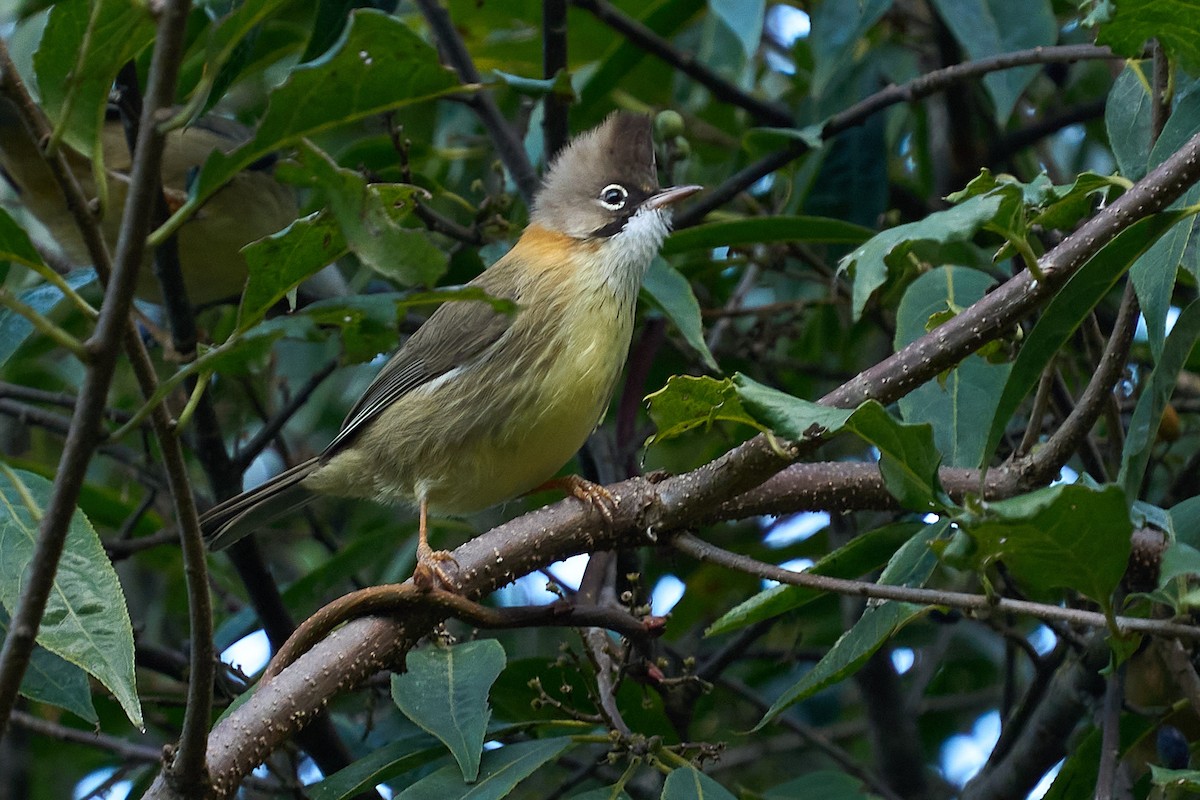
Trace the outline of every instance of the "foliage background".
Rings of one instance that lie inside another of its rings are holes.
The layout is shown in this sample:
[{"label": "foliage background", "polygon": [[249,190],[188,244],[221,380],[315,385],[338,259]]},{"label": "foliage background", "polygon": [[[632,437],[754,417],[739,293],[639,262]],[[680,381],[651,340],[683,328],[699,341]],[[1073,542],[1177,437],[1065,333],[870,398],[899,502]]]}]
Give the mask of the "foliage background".
[{"label": "foliage background", "polygon": [[[238,120],[256,132],[251,145],[192,174],[178,223],[239,169],[277,151],[276,176],[299,191],[306,221],[246,252],[253,273],[242,303],[198,309],[199,360],[187,366],[146,335],[161,395],[182,426],[187,475],[170,474],[171,435],[144,422],[107,439],[84,470],[64,470],[64,434],[84,428],[86,384],[101,369],[70,346],[93,332],[90,316],[51,287],[16,197],[1,226],[0,401],[3,447],[0,597],[6,629],[26,598],[58,502],[76,511],[32,666],[19,668],[12,636],[0,656],[0,700],[9,724],[0,747],[0,797],[201,796],[200,774],[182,746],[170,769],[183,785],[153,784],[161,745],[204,735],[246,686],[246,675],[217,669],[211,716],[195,675],[208,657],[264,627],[278,647],[294,623],[351,589],[401,581],[412,572],[415,521],[403,511],[326,499],[199,572],[178,546],[192,491],[202,504],[321,450],[394,343],[440,301],[505,251],[525,225],[536,170],[570,131],[591,128],[614,108],[678,112],[683,123],[657,118],[663,180],[705,184],[648,279],[625,379],[606,421],[572,469],[608,484],[661,469],[693,481],[620,483],[627,505],[606,533],[570,504],[504,531],[560,531],[522,549],[487,606],[547,603],[543,560],[583,549],[590,536],[621,547],[613,567],[574,599],[638,642],[535,623],[443,651],[428,643],[407,657],[414,689],[380,675],[333,701],[328,714],[294,738],[298,719],[280,711],[276,752],[242,784],[244,796],[467,796],[462,775],[484,760],[480,796],[549,797],[1023,797],[1036,790],[1054,798],[1180,796],[1200,780],[1189,768],[1199,699],[1190,581],[1200,540],[1196,259],[1190,211],[1195,173],[1197,18],[1182,4],[1029,0],[827,0],[813,3],[719,0],[395,3],[195,2],[178,49],[144,7],[110,0],[65,0],[8,9],[7,48],[65,146],[91,153],[113,82],[150,88],[154,43],[180,66],[171,102]],[[450,548],[556,498],[515,500],[467,521],[436,520],[433,540]],[[112,435],[145,403],[134,357],[118,359],[102,425]],[[285,294],[334,255],[355,296],[288,308]],[[217,728],[212,740],[235,752],[213,769],[226,793],[267,754],[254,736]],[[841,583],[761,592],[773,566],[815,563]],[[956,766],[963,739],[1001,720],[973,783]],[[189,310],[144,307],[186,355]],[[437,738],[467,741],[450,752],[426,732],[452,701],[467,720]],[[658,637],[638,636],[639,619],[664,612],[673,588],[678,600]],[[197,623],[196,576],[213,598],[213,636]],[[89,271],[66,277],[96,307],[101,292]],[[437,608],[401,628],[412,639],[431,632]],[[342,668],[334,645],[315,657],[330,673]],[[1026,280],[1028,305],[995,287]],[[449,621],[448,636],[475,639],[472,624]],[[446,659],[471,667],[454,687]],[[694,538],[756,560],[734,562]],[[895,352],[925,335],[925,350]]]}]

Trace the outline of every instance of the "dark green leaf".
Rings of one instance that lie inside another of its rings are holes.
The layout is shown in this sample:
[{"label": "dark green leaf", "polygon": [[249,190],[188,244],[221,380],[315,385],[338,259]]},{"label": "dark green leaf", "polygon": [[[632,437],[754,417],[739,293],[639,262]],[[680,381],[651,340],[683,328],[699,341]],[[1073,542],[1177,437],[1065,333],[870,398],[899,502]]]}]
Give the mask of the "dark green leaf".
[{"label": "dark green leaf", "polygon": [[1155,442],[1164,409],[1175,387],[1179,374],[1200,337],[1200,300],[1194,300],[1180,315],[1166,342],[1151,374],[1145,382],[1130,422],[1123,449],[1121,469],[1117,482],[1124,487],[1126,495],[1131,498],[1138,496],[1150,455],[1150,451]]},{"label": "dark green leaf", "polygon": [[939,258],[939,248],[968,241],[1001,212],[1003,197],[990,194],[971,198],[948,210],[934,213],[917,222],[900,225],[880,233],[840,260],[839,269],[845,272],[853,271],[853,292],[852,313],[857,321],[873,293],[887,281],[889,267],[898,270],[905,260],[911,258],[934,260]]},{"label": "dark green leaf", "polygon": [[927,424],[906,424],[893,419],[878,402],[867,401],[854,410],[837,409],[796,398],[737,374],[733,380],[744,406],[761,423],[782,436],[796,441],[832,435],[842,431],[852,432],[880,451],[879,466],[889,490],[907,509],[919,511],[930,511],[943,507],[946,502],[936,474],[942,458],[934,446],[932,428]]},{"label": "dark green leaf", "polygon": [[[971,59],[977,60],[1014,51],[1055,44],[1058,37],[1058,27],[1049,0],[933,0],[940,16]],[[1002,124],[1006,122],[1025,89],[1038,73],[1040,67],[1033,65],[990,72],[982,80],[992,98],[998,121]]]},{"label": "dark green leaf", "polygon": [[270,94],[269,106],[252,140],[230,153],[215,152],[205,163],[194,184],[188,201],[171,220],[186,218],[231,177],[263,157],[306,136],[407,105],[443,96],[459,89],[457,78],[440,64],[435,50],[409,29],[401,20],[373,10],[355,10],[345,33],[331,51],[315,61],[294,67],[288,80]]},{"label": "dark green leaf", "polygon": [[819,4],[812,13],[810,40],[813,50],[814,70],[812,80],[812,94],[822,96],[839,74],[847,70],[856,58],[860,41],[871,27],[892,5],[891,0],[864,0],[860,2],[827,2]]},{"label": "dark green leaf", "polygon": [[[23,677],[19,689],[21,695],[36,702],[47,703],[69,711],[82,719],[95,725],[100,721],[92,702],[90,687],[87,675],[83,670],[45,649],[35,645],[29,664]],[[0,607],[0,640],[6,638],[10,627],[8,614]]]},{"label": "dark green leaf", "polygon": [[518,783],[544,764],[557,757],[574,743],[570,738],[562,737],[509,744],[483,753],[478,780],[472,784],[465,784],[456,765],[443,767],[410,786],[397,796],[396,800],[479,800],[499,800],[513,790]]},{"label": "dark green leaf", "polygon": [[378,784],[409,772],[431,762],[444,755],[445,751],[441,745],[428,746],[429,740],[421,741],[411,738],[405,738],[389,743],[315,784],[305,787],[306,795],[313,800],[342,800],[355,797],[370,791]]},{"label": "dark green leaf", "polygon": [[1151,117],[1150,76],[1146,74],[1145,68],[1150,62],[1131,61],[1127,64],[1110,89],[1105,108],[1105,123],[1110,146],[1121,174],[1132,182],[1138,180],[1146,174],[1151,145]]},{"label": "dark green leaf", "polygon": [[759,41],[762,36],[765,13],[765,0],[709,0],[709,6],[712,13],[719,20],[734,34],[742,48],[742,55],[745,60],[752,59],[758,49]]},{"label": "dark green leaf", "polygon": [[705,341],[700,306],[686,277],[671,267],[661,258],[657,258],[652,262],[641,287],[683,336],[685,340],[712,371],[719,372],[719,368]]},{"label": "dark green leaf", "polygon": [[1111,485],[1098,489],[1081,484],[1052,486],[1013,498],[984,504],[981,516],[964,516],[958,523],[979,545],[978,557],[984,562],[1000,560],[1025,591],[1043,597],[1050,589],[1063,588],[1078,591],[1106,607],[1127,566],[1132,528],[1125,495],[1119,487]]},{"label": "dark green leaf", "polygon": [[487,699],[490,688],[505,666],[505,651],[497,640],[484,639],[448,647],[436,646],[419,649],[407,654],[407,672],[392,676],[392,697],[396,704],[413,722],[445,743],[458,763],[465,781],[472,784],[479,775],[482,746],[491,712]]},{"label": "dark green leaf", "polygon": [[[978,356],[971,356],[937,380],[928,381],[901,399],[898,404],[902,417],[908,422],[932,424],[936,448],[945,456],[947,466],[974,467],[980,463],[986,443],[986,430],[979,422],[994,417],[997,402],[1011,368],[1009,363],[993,364]],[[922,275],[908,287],[897,310],[895,345],[897,351],[930,331],[934,315],[949,311],[955,314],[981,298],[996,281],[984,273],[970,268],[947,266],[934,269]]]},{"label": "dark green leaf", "polygon": [[1121,274],[1165,232],[1188,215],[1182,212],[1164,212],[1138,221],[1121,232],[1086,263],[1051,301],[1023,345],[998,403],[980,463],[981,467],[994,451],[1017,408],[1037,382],[1047,363],[1064,345],[1093,308],[1111,289]]},{"label": "dark green leaf", "polygon": [[823,770],[813,772],[766,790],[763,796],[763,800],[868,800],[876,796],[864,792],[860,780],[847,774],[830,770]]},{"label": "dark green leaf", "polygon": [[111,88],[120,68],[151,42],[154,34],[154,20],[147,5],[121,0],[66,0],[53,5],[34,62],[43,107],[56,126],[62,125],[65,116],[65,141],[81,153],[92,154],[96,150]]},{"label": "dark green leaf", "polygon": [[1152,779],[1153,784],[1174,791],[1195,792],[1200,791],[1200,771],[1188,769],[1170,769],[1154,764],[1150,764]]},{"label": "dark green leaf", "polygon": [[[797,682],[783,692],[756,726],[754,730],[759,730],[790,706],[802,700],[856,672],[869,657],[901,628],[925,613],[924,606],[892,601],[868,604],[862,616],[849,631],[842,635],[821,660]],[[949,521],[942,521],[929,526],[908,541],[893,557],[879,579],[881,584],[917,587],[924,585],[937,564],[937,558],[930,546],[949,526]]]},{"label": "dark green leaf", "polygon": [[[140,729],[143,720],[135,685],[133,632],[120,583],[93,527],[78,509],[71,520],[64,550],[37,637],[39,645],[92,674],[115,695],[130,720]],[[0,602],[11,614],[19,599],[24,574],[32,558],[40,521],[53,489],[51,482],[32,473],[9,468],[0,462]]]},{"label": "dark green leaf", "polygon": [[247,245],[243,252],[247,263],[248,275],[247,285],[239,307],[239,330],[248,329],[264,317],[267,311],[301,283],[344,254],[347,249],[345,239],[337,222],[330,213],[322,212],[296,220],[284,230]]},{"label": "dark green leaf", "polygon": [[[824,556],[806,571],[813,574],[846,579],[854,579],[880,568],[894,555],[897,549],[925,527],[921,522],[899,522],[857,536],[845,545]],[[817,589],[781,583],[757,594],[727,612],[707,629],[704,635],[712,636],[729,632],[765,619],[769,619],[803,606],[823,595]]]},{"label": "dark green leaf", "polygon": [[599,788],[587,791],[580,794],[572,795],[567,800],[630,800],[630,796],[623,791],[619,790],[616,786]]},{"label": "dark green leaf", "polygon": [[666,778],[660,800],[736,800],[735,796],[709,776],[691,767],[682,767],[673,770]]},{"label": "dark green leaf", "polygon": [[718,420],[746,424],[759,430],[763,429],[743,407],[732,381],[728,379],[717,380],[713,378],[675,375],[669,378],[666,386],[646,398],[649,408],[649,414],[656,427],[656,432],[650,444],[666,440],[698,427],[708,427]]},{"label": "dark green leaf", "polygon": [[1113,5],[1115,12],[1098,32],[1097,43],[1109,45],[1114,51],[1129,57],[1141,56],[1148,40],[1157,38],[1173,61],[1177,59],[1191,74],[1200,71],[1200,25],[1194,4],[1188,0],[1121,0]]},{"label": "dark green leaf", "polygon": [[1168,511],[1179,542],[1189,545],[1200,550],[1200,496],[1196,496],[1178,503]]}]

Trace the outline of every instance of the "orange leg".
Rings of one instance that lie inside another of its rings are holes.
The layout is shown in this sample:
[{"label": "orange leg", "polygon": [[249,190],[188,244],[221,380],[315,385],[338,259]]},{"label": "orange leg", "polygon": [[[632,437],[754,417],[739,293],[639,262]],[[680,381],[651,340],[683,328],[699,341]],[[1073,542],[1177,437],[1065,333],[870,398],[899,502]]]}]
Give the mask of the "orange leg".
[{"label": "orange leg", "polygon": [[549,479],[531,491],[554,490],[559,490],[581,501],[599,513],[608,524],[612,524],[618,499],[602,485],[591,482],[577,475],[571,475],[563,477]]},{"label": "orange leg", "polygon": [[441,550],[433,551],[428,542],[428,503],[423,499],[419,502],[419,536],[416,555],[417,561],[413,576],[414,583],[420,588],[427,591],[438,585],[449,591],[457,591],[457,583],[454,577],[443,565],[447,563],[454,564],[454,570],[459,565],[448,551]]}]

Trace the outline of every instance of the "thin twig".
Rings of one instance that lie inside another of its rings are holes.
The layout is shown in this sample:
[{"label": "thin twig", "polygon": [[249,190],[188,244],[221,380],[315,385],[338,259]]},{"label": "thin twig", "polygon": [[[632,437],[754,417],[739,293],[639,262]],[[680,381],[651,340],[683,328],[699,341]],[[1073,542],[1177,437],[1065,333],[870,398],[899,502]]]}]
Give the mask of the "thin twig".
[{"label": "thin twig", "polygon": [[104,750],[123,759],[154,763],[160,762],[162,755],[162,748],[132,743],[120,738],[101,733],[82,730],[51,722],[19,710],[13,710],[11,717],[12,724],[42,736],[73,744],[79,744]]},{"label": "thin twig", "polygon": [[[901,102],[914,102],[957,83],[998,71],[1031,64],[1066,63],[1083,60],[1121,58],[1107,48],[1088,45],[1068,45],[1034,48],[958,64],[930,72],[904,84],[889,86],[831,117],[820,129],[821,140],[828,141],[839,133],[862,123],[874,113]],[[740,171],[704,195],[695,203],[676,215],[676,227],[681,229],[699,223],[707,213],[721,206],[762,178],[808,152],[811,148],[801,141],[769,155]]]},{"label": "thin twig", "polygon": [[[543,78],[554,79],[558,74],[566,72],[568,65],[567,40],[567,0],[542,0],[543,54]],[[566,143],[569,129],[568,120],[569,98],[557,92],[550,92],[545,96],[543,104],[543,131],[545,159],[548,164]]]},{"label": "thin twig", "polygon": [[319,386],[338,367],[338,359],[331,359],[308,378],[304,384],[290,397],[283,407],[278,411],[256,432],[246,444],[235,452],[231,460],[231,466],[238,474],[242,473],[280,431],[298,410],[304,405]]},{"label": "thin twig", "polygon": [[675,48],[671,43],[637,20],[627,15],[605,0],[572,0],[573,5],[587,11],[639,48],[657,57],[707,88],[717,100],[731,104],[749,112],[759,124],[791,128],[795,123],[794,118],[785,107],[761,99],[745,92],[700,61],[695,55]]},{"label": "thin twig", "polygon": [[[964,611],[987,613],[1008,612],[1023,614],[1040,619],[1056,620],[1094,628],[1108,628],[1109,619],[1102,613],[1027,601],[940,590],[888,585],[862,581],[834,578],[806,572],[794,572],[719,548],[690,534],[682,534],[672,539],[672,546],[688,555],[762,578],[848,596],[871,598],[958,609]],[[1117,616],[1115,620],[1118,628],[1125,632],[1141,632],[1170,637],[1200,641],[1200,627],[1161,620]]]},{"label": "thin twig", "polygon": [[[494,98],[488,90],[482,90],[470,96],[467,102],[476,112],[495,144],[498,154],[527,204],[531,203],[539,185],[539,179],[527,156],[522,142],[501,112]],[[425,18],[445,58],[465,85],[479,85],[482,81],[466,46],[454,25],[448,12],[438,0],[415,0]]]}]

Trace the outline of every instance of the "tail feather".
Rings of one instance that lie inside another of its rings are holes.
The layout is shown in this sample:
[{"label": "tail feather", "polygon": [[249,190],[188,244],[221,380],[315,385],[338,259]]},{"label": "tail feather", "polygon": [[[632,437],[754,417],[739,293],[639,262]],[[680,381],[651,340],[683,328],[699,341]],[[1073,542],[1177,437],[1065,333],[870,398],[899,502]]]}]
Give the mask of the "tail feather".
[{"label": "tail feather", "polygon": [[278,518],[305,505],[313,499],[313,494],[299,484],[317,467],[318,459],[312,458],[283,472],[255,488],[218,504],[200,517],[201,530],[210,549],[215,551],[225,548]]}]

